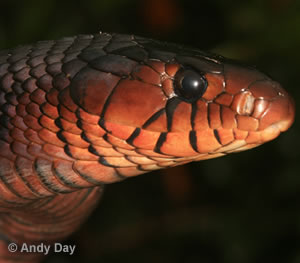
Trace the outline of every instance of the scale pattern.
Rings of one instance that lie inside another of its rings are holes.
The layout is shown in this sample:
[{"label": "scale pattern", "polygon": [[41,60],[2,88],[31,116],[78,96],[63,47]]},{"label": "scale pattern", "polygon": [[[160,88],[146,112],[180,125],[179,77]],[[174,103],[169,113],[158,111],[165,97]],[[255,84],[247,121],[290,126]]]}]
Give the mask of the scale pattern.
[{"label": "scale pattern", "polygon": [[[95,35],[82,35],[54,41],[45,41],[0,52],[0,212],[0,258],[3,262],[23,257],[25,262],[39,261],[40,255],[9,254],[7,244],[13,241],[19,244],[23,242],[31,243],[50,242],[64,238],[77,229],[97,203],[102,193],[104,185],[154,170],[200,160],[221,156],[227,153],[249,149],[272,139],[291,125],[294,117],[294,107],[288,94],[276,83],[254,69],[237,65],[221,57],[178,45],[160,42],[130,35],[100,33]],[[174,83],[178,70],[189,66],[202,73],[208,83],[208,87],[202,98],[188,103],[174,92]]]}]

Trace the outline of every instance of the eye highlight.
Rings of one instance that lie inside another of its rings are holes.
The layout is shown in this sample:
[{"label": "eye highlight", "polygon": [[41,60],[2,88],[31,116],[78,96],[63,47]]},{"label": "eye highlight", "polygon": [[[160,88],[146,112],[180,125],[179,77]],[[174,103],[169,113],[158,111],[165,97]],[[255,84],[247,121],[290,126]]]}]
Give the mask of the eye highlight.
[{"label": "eye highlight", "polygon": [[188,102],[193,102],[200,98],[205,92],[207,88],[207,81],[204,76],[195,71],[191,69],[180,69],[176,74],[174,80],[174,90],[177,95],[183,100],[187,101]]}]

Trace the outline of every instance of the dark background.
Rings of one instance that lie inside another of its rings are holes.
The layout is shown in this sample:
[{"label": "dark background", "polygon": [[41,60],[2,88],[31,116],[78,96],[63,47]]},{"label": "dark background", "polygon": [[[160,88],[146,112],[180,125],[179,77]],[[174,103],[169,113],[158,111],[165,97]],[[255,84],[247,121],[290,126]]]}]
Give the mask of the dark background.
[{"label": "dark background", "polygon": [[[56,254],[47,259],[46,263],[57,262],[139,262],[230,263],[277,262],[300,263],[300,202],[299,125],[296,121],[292,128],[274,141],[253,150],[217,159],[196,163],[139,176],[120,183],[108,186],[100,205],[83,227],[64,243],[77,245],[76,254],[68,257],[62,254]],[[300,14],[300,1],[286,0],[223,1],[167,0],[94,0],[76,1],[48,0],[0,1],[0,49],[42,40],[53,39],[83,33],[94,33],[98,31],[131,33],[148,37],[191,45],[203,49],[209,49],[228,57],[235,58],[256,66],[280,82],[295,99],[299,106]]]}]

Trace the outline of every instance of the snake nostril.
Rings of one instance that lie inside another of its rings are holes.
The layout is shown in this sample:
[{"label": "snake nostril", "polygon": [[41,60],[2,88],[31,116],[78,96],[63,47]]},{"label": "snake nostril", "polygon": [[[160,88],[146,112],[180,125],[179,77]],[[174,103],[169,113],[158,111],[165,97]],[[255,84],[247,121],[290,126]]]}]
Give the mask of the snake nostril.
[{"label": "snake nostril", "polygon": [[242,112],[246,115],[250,115],[252,113],[254,106],[254,97],[250,94],[246,96],[244,106]]},{"label": "snake nostril", "polygon": [[254,105],[255,99],[252,95],[252,93],[248,91],[242,91],[241,93],[237,94],[234,98],[231,108],[235,111],[240,115],[251,115],[254,109]]}]

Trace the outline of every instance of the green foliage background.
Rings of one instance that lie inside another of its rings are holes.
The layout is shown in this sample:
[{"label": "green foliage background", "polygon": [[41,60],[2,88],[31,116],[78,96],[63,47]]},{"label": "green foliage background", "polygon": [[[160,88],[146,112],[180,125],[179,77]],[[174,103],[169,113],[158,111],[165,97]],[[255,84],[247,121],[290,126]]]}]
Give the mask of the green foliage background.
[{"label": "green foliage background", "polygon": [[[190,164],[180,168],[150,173],[107,187],[102,202],[86,224],[65,243],[77,245],[76,254],[68,257],[62,254],[54,254],[44,262],[114,262],[213,263],[246,263],[275,262],[296,263],[300,262],[300,194],[299,125],[297,119],[292,128],[276,140],[256,149],[218,159]],[[249,64],[253,64],[280,82],[294,97],[299,106],[300,16],[300,1],[292,0],[255,0],[251,1],[217,0],[212,1],[172,0],[158,1],[152,0],[88,0],[82,1],[34,0],[20,1],[0,1],[0,49],[41,40],[58,38],[83,33],[94,33],[98,31],[129,33],[190,45],[203,49],[210,49],[225,56],[238,59]]]}]

